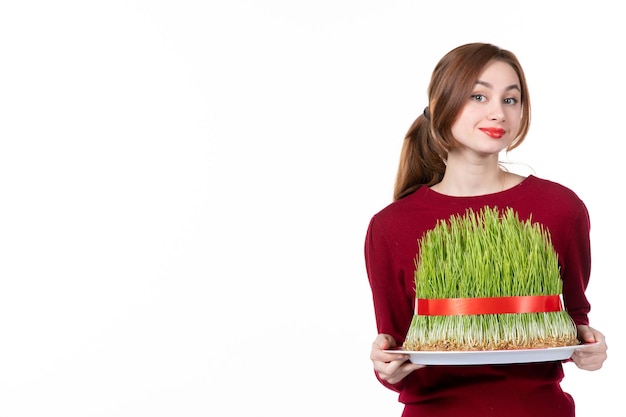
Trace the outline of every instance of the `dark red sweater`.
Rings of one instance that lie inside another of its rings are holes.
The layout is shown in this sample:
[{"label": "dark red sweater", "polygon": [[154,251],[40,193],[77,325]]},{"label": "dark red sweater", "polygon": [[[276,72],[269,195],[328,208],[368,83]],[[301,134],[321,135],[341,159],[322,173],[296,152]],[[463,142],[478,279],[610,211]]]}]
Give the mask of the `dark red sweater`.
[{"label": "dark red sweater", "polygon": [[[590,228],[588,210],[576,194],[564,186],[530,175],[517,186],[503,192],[473,197],[449,197],[423,187],[412,194],[387,206],[371,218],[365,242],[365,261],[372,292],[378,333],[391,334],[401,346],[411,322],[415,300],[414,279],[415,261],[419,239],[441,219],[448,219],[451,215],[464,213],[467,208],[478,210],[484,207],[513,208],[522,220],[529,218],[541,224],[550,232],[553,245],[558,255],[563,283],[564,306],[577,324],[588,324],[589,305],[585,292],[589,279],[591,263],[589,234]],[[547,362],[515,365],[429,366],[412,373],[401,382],[393,385],[381,380],[385,386],[399,392],[399,401],[405,404],[404,417],[540,417],[574,417],[574,404],[572,398],[561,390],[560,383],[564,375],[561,362]]]}]

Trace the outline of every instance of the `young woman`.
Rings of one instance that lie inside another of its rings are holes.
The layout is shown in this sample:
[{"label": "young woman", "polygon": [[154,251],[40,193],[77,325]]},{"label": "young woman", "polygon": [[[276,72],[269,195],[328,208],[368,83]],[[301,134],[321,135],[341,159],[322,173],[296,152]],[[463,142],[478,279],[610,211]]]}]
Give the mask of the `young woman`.
[{"label": "young woman", "polygon": [[425,366],[411,363],[406,355],[384,351],[402,345],[412,320],[415,302],[414,263],[420,238],[440,221],[464,213],[468,208],[477,211],[485,207],[512,208],[522,220],[531,218],[549,231],[558,258],[563,284],[563,297],[565,308],[576,324],[580,341],[591,345],[576,350],[570,359],[581,369],[598,370],[607,358],[604,334],[589,326],[590,305],[585,295],[590,273],[589,216],[585,205],[573,191],[559,184],[532,175],[525,177],[503,170],[499,161],[500,151],[513,149],[521,144],[528,132],[530,120],[530,101],[523,69],[514,54],[490,44],[472,43],[455,48],[443,57],[434,69],[428,91],[428,105],[410,128],[404,140],[392,203],[373,216],[369,225],[365,242],[365,261],[373,298],[378,334],[372,346],[371,358],[376,376],[383,385],[399,393],[399,401],[405,404],[403,417],[575,417],[575,406],[572,397],[560,388],[564,372],[560,361],[502,365]]}]

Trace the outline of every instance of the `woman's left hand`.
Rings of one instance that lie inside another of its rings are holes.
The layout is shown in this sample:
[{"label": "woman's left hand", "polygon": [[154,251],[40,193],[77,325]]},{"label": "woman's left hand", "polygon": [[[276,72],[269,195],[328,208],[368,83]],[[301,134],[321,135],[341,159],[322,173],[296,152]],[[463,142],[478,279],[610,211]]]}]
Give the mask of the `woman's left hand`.
[{"label": "woman's left hand", "polygon": [[592,345],[575,350],[571,357],[572,361],[581,369],[592,371],[600,369],[607,358],[607,349],[608,349],[604,335],[599,331],[587,325],[577,325],[579,340],[584,344],[592,344]]}]

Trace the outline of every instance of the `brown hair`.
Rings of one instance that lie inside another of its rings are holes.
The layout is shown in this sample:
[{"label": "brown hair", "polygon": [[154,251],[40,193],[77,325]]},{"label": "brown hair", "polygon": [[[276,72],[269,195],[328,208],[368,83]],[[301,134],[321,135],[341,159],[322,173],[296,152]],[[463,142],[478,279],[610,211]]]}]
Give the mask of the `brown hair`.
[{"label": "brown hair", "polygon": [[494,60],[508,63],[515,71],[520,81],[522,112],[520,127],[514,140],[506,150],[510,151],[520,145],[528,132],[530,124],[530,103],[528,89],[524,73],[520,63],[512,52],[487,43],[470,43],[456,48],[447,53],[439,62],[433,71],[428,89],[428,105],[423,114],[419,115],[408,130],[403,143],[394,191],[394,200],[400,199],[413,192],[423,185],[432,186],[442,180],[445,170],[448,151],[456,146],[456,142],[451,133],[452,126],[467,102],[475,83],[487,64]]}]

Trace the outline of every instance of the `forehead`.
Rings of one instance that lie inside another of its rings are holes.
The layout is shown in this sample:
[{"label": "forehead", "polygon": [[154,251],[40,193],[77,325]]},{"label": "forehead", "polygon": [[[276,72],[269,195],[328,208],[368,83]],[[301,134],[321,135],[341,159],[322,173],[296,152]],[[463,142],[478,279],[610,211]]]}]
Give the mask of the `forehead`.
[{"label": "forehead", "polygon": [[476,81],[482,84],[489,84],[494,88],[498,87],[503,88],[501,87],[507,88],[514,85],[519,88],[520,83],[519,78],[514,68],[509,64],[503,61],[493,60],[486,65]]}]

